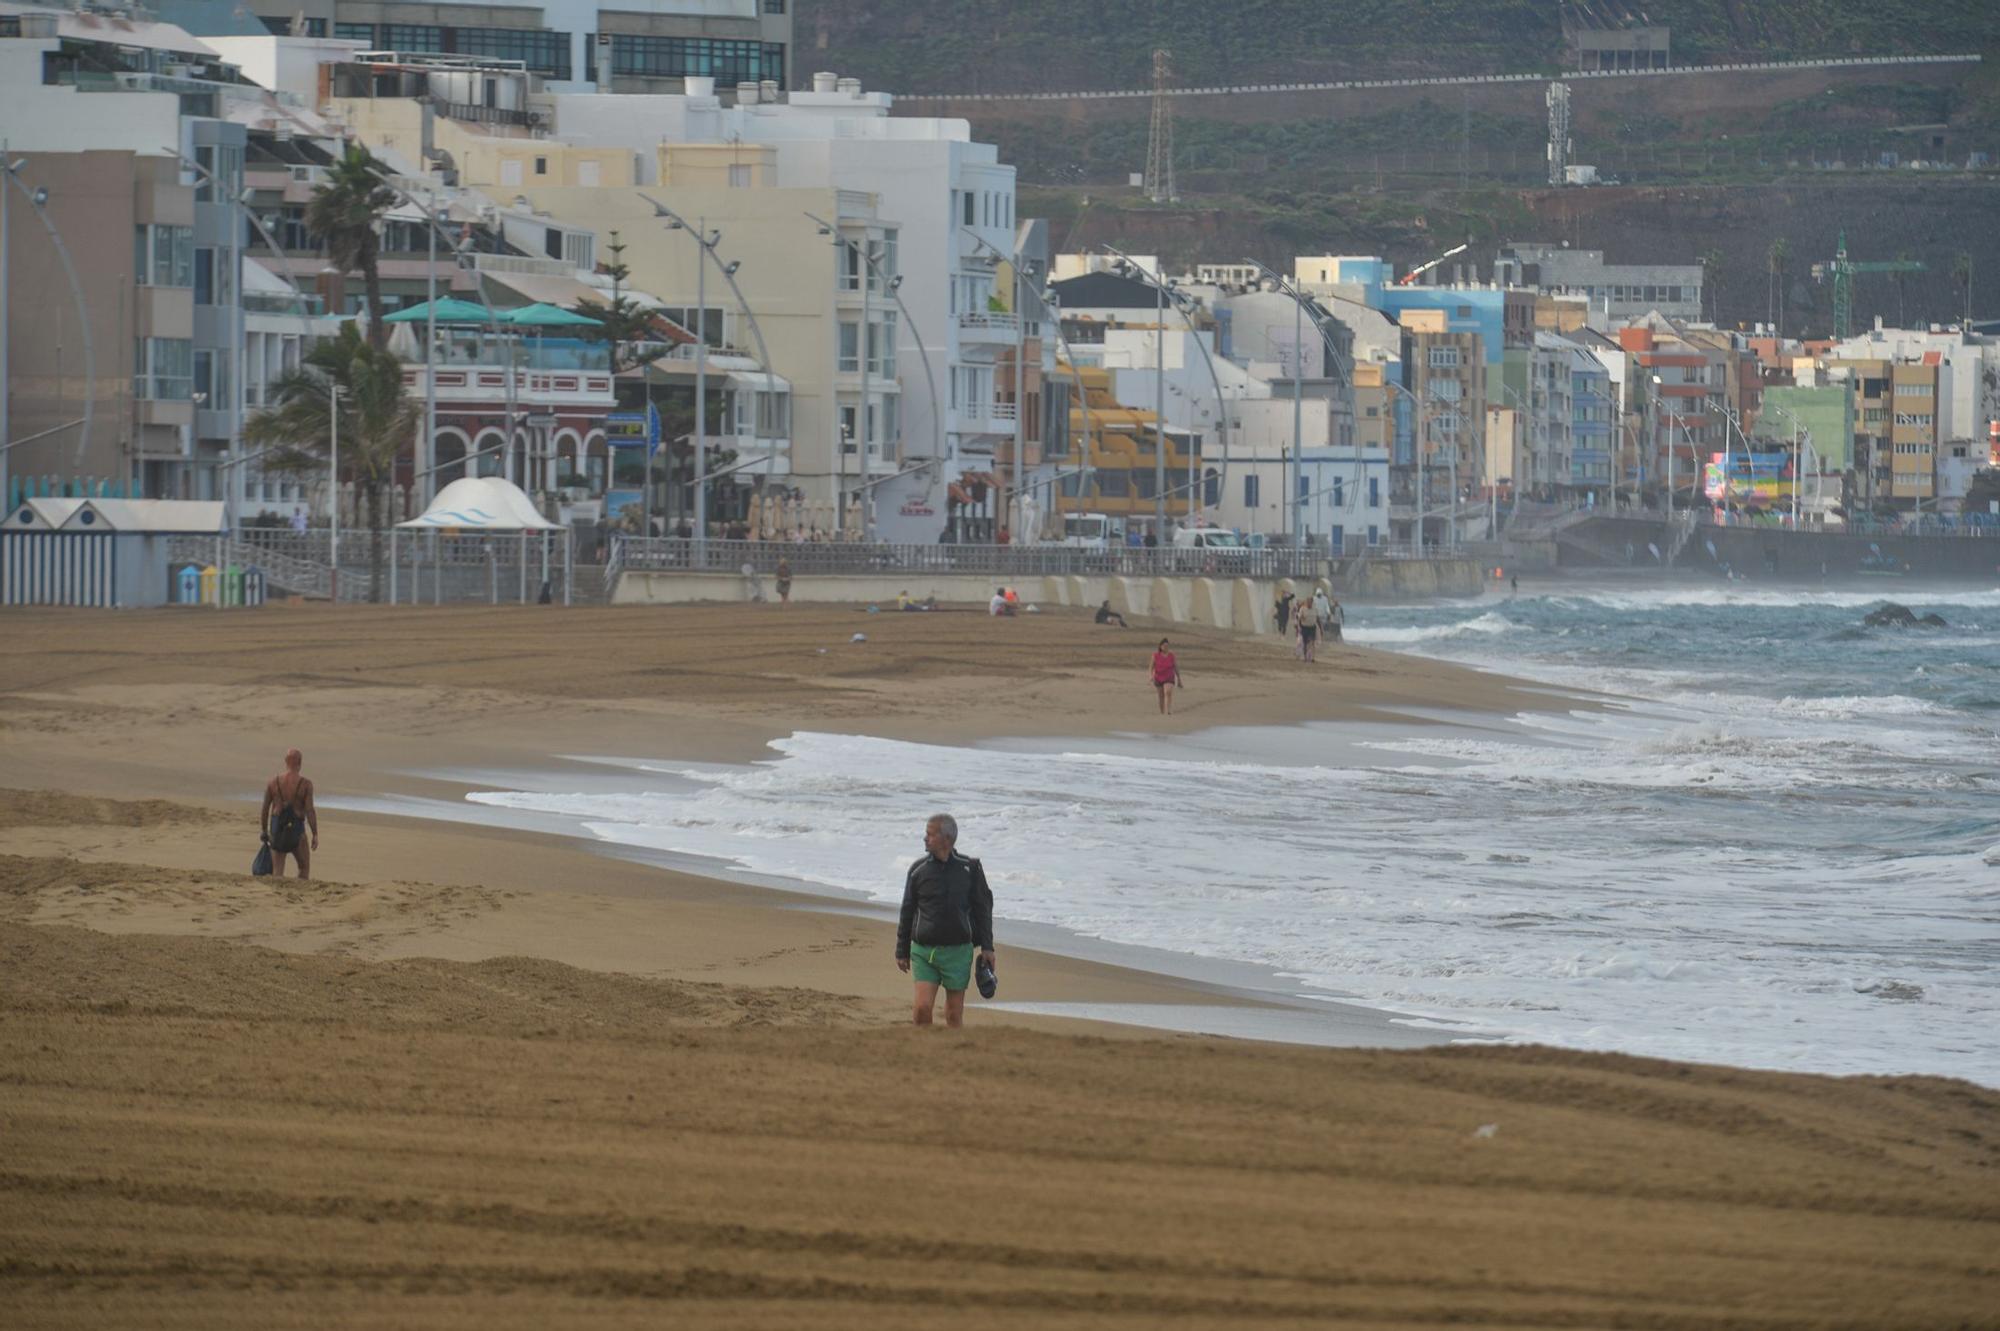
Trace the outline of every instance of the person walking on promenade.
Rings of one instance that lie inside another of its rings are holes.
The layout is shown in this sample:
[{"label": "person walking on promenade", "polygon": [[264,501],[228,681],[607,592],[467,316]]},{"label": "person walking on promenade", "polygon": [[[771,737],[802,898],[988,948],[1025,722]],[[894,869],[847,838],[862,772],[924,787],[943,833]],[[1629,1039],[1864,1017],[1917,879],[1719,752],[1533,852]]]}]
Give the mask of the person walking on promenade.
[{"label": "person walking on promenade", "polygon": [[293,747],[285,755],[285,769],[266,785],[258,819],[261,835],[273,851],[273,870],[276,877],[284,877],[286,855],[296,858],[299,880],[310,878],[310,854],[318,849],[318,828],[312,781],[302,776],[302,753]]},{"label": "person walking on promenade", "polygon": [[937,992],[941,986],[946,992],[946,1026],[955,1029],[962,1025],[965,991],[972,977],[975,955],[989,973],[995,969],[991,894],[980,861],[955,852],[958,827],[952,815],[939,813],[927,820],[924,833],[925,855],[912,864],[906,876],[896,940],[896,959],[899,970],[914,976],[913,1022],[918,1027],[932,1026]]},{"label": "person walking on promenade", "polygon": [[1314,662],[1318,628],[1309,602],[1302,599],[1295,606],[1295,626],[1299,659],[1307,663]]},{"label": "person walking on promenade", "polygon": [[1169,649],[1169,640],[1163,637],[1159,642],[1150,664],[1150,678],[1155,688],[1160,714],[1171,715],[1173,691],[1181,682],[1175,656]]},{"label": "person walking on promenade", "polygon": [[776,572],[776,586],[782,606],[789,604],[789,594],[791,589],[793,574],[788,558],[780,557]]}]

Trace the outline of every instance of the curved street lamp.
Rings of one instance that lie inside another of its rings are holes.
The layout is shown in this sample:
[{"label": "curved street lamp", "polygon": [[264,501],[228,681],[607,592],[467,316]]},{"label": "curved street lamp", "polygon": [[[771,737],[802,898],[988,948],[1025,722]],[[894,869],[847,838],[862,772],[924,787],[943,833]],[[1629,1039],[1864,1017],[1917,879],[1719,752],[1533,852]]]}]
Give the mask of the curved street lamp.
[{"label": "curved street lamp", "polygon": [[[946,465],[944,438],[944,413],[927,347],[916,324],[900,294],[902,274],[886,275],[881,270],[878,253],[871,247],[842,236],[834,224],[810,212],[802,212],[803,216],[815,224],[820,235],[829,237],[833,247],[850,249],[858,256],[890,295],[908,326],[918,349],[932,400],[933,448],[932,463],[943,469]],[[863,279],[864,317],[859,351],[864,389],[864,409],[867,401],[866,383],[869,375],[867,349],[868,332],[867,285]],[[860,488],[863,493],[883,482],[924,468],[908,468],[877,481],[866,480],[866,443],[861,450],[863,481]],[[864,520],[871,532],[874,526],[872,497],[858,499],[863,506]]]}]

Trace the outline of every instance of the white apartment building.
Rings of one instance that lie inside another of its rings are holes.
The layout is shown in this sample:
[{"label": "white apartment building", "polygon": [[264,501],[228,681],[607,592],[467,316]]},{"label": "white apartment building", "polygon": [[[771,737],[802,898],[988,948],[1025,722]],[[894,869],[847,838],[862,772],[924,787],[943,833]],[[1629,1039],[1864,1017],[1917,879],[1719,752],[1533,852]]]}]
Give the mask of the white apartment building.
[{"label": "white apartment building", "polygon": [[[884,319],[907,310],[906,327],[895,334],[894,380],[901,385],[900,438],[870,470],[875,532],[884,540],[935,541],[944,529],[948,487],[966,473],[990,473],[997,448],[1014,437],[1018,407],[996,394],[995,371],[1021,334],[999,256],[1012,257],[1016,232],[1014,168],[1000,163],[995,146],[973,141],[966,120],[889,116],[890,95],[864,92],[857,81],[819,74],[812,90],[765,96],[766,89],[740,89],[736,106],[725,105],[706,79],[692,79],[682,94],[608,98],[566,94],[552,98],[555,135],[576,148],[618,146],[640,155],[641,182],[677,211],[687,212],[674,179],[675,164],[688,146],[709,145],[731,154],[725,189],[839,190],[872,202],[867,224],[895,237],[885,274],[900,276],[898,311],[872,293]],[[836,283],[829,249],[827,284]]]},{"label": "white apartment building", "polygon": [[606,6],[594,0],[536,0],[535,4],[490,0],[477,4],[406,3],[401,0],[251,0],[250,8],[271,32],[301,37],[346,39],[367,50],[463,55],[485,60],[518,61],[552,90],[568,92],[649,93],[676,90],[686,76],[708,77],[732,91],[740,82],[785,87],[791,80],[793,7],[789,0],[619,0]]}]

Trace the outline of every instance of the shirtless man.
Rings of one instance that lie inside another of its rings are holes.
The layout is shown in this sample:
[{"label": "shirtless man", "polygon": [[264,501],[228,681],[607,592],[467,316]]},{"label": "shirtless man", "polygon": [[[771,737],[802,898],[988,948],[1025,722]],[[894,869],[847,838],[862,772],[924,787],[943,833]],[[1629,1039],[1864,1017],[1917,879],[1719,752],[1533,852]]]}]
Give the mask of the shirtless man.
[{"label": "shirtless man", "polygon": [[[285,754],[285,769],[267,784],[259,816],[260,832],[272,845],[274,876],[284,877],[286,855],[295,855],[300,880],[309,879],[310,852],[318,849],[318,828],[312,781],[301,775],[302,757],[301,751],[293,747]],[[281,832],[280,812],[288,807],[296,814],[291,835],[287,836]]]}]

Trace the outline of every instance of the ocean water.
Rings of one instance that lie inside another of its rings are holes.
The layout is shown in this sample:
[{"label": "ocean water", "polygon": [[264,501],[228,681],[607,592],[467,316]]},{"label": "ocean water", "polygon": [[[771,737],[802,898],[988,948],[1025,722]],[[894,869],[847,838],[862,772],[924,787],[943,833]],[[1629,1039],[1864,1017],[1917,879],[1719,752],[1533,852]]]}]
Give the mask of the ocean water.
[{"label": "ocean water", "polygon": [[1219,731],[1175,740],[1135,733],[1102,743],[1026,743],[956,748],[806,732],[779,742],[770,760],[738,768],[654,763],[635,791],[496,790],[474,800],[575,820],[606,841],[692,854],[893,904],[929,811],[954,811],[965,849],[987,860],[1003,921],[1033,921],[1092,937],[1265,967],[1303,995],[1360,1001],[1476,1039],[1527,1041],[1759,1067],[1838,1073],[1937,1073],[2000,1086],[2000,591],[1895,591],[1912,608],[1943,614],[1947,630],[1864,630],[1873,593],[1751,593],[1706,586],[1663,590],[1611,587],[1461,604],[1352,608],[1347,634],[1356,641],[1617,696],[1608,709],[1438,724]]}]

